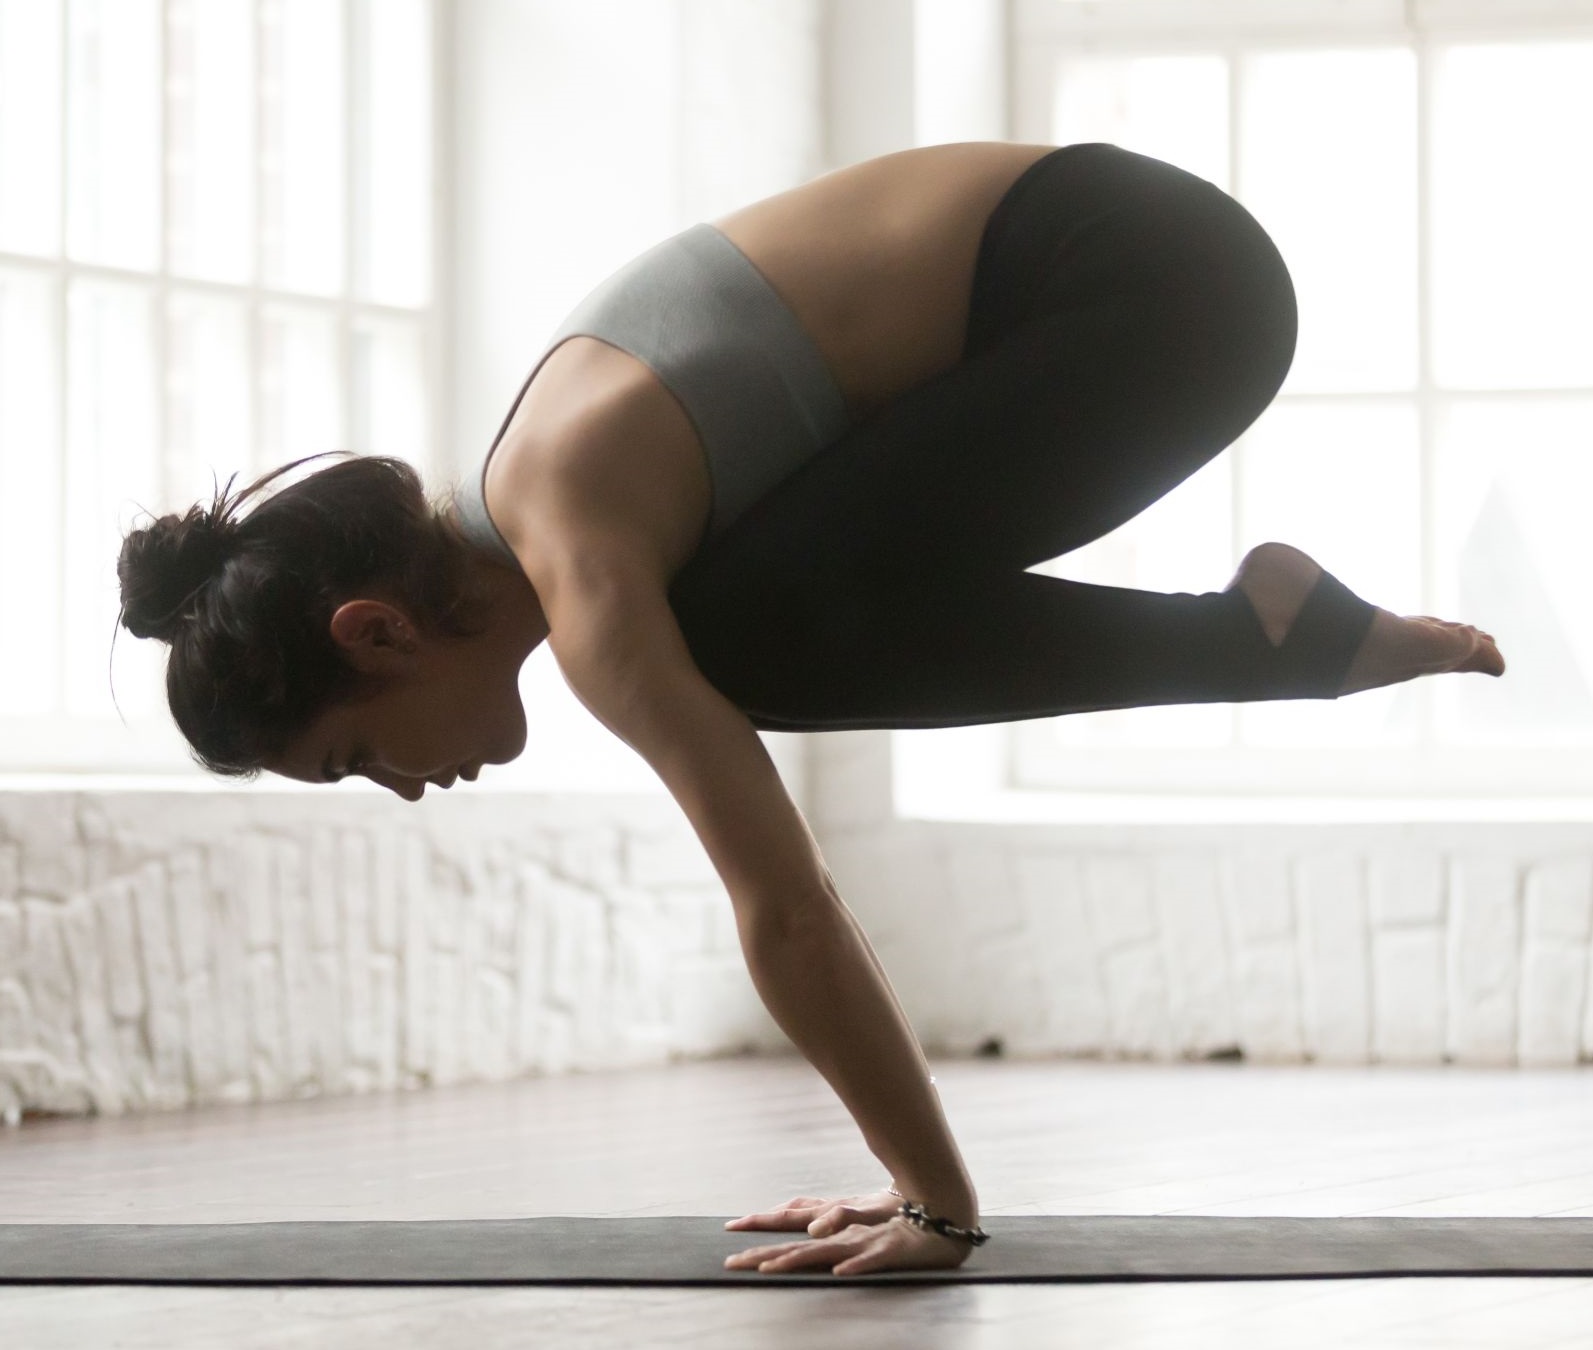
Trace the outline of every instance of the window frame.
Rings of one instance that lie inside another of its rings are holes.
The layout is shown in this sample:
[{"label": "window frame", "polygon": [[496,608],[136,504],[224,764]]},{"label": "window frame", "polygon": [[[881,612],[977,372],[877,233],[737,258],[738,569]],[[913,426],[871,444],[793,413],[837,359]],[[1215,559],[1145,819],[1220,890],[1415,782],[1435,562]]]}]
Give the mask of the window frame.
[{"label": "window frame", "polygon": [[[1420,550],[1424,610],[1437,613],[1433,594],[1439,569],[1436,500],[1438,433],[1446,408],[1467,400],[1593,398],[1593,384],[1565,388],[1456,390],[1439,386],[1433,363],[1433,109],[1435,56],[1447,46],[1480,42],[1535,42],[1556,38],[1593,39],[1593,4],[1588,0],[1013,0],[1009,102],[1014,139],[1049,143],[1053,71],[1065,56],[1149,56],[1212,52],[1228,59],[1228,151],[1235,196],[1243,194],[1239,57],[1265,51],[1407,46],[1414,54],[1416,87],[1417,375],[1410,390],[1282,393],[1280,404],[1391,402],[1412,408],[1417,421],[1421,501]],[[1123,746],[1083,749],[1059,745],[1046,719],[1016,724],[1005,734],[1004,775],[1008,789],[1119,794],[1468,798],[1593,796],[1593,737],[1570,739],[1565,747],[1448,746],[1433,743],[1434,717],[1430,697],[1424,705],[1422,743],[1401,749],[1278,749],[1240,743],[1237,706],[1232,712],[1230,744],[1206,749]],[[1240,493],[1244,437],[1234,450],[1233,492]],[[1234,557],[1244,545],[1235,512]]]},{"label": "window frame", "polygon": [[[337,0],[342,27],[343,146],[341,280],[336,292],[313,294],[269,285],[263,280],[261,87],[267,11],[277,0],[249,0],[255,108],[252,124],[255,229],[249,281],[233,282],[187,277],[173,270],[170,158],[172,151],[171,35],[174,15],[185,0],[153,0],[158,17],[156,106],[158,250],[151,269],[110,265],[73,258],[69,244],[72,0],[62,0],[59,17],[59,128],[60,197],[53,254],[0,251],[0,268],[45,279],[53,328],[55,447],[62,519],[50,542],[64,555],[66,513],[74,509],[68,488],[70,297],[78,281],[135,285],[148,304],[151,355],[156,379],[153,418],[156,474],[162,484],[156,501],[123,504],[123,528],[135,524],[142,509],[177,509],[169,462],[169,314],[174,296],[218,297],[241,307],[246,317],[248,403],[247,462],[258,468],[262,437],[261,357],[263,318],[273,307],[317,315],[335,326],[339,446],[357,445],[358,333],[362,325],[397,325],[418,336],[428,407],[421,451],[429,488],[451,481],[457,466],[448,450],[453,415],[451,229],[453,0],[427,0],[430,92],[429,293],[424,304],[412,306],[361,298],[355,252],[365,220],[358,175],[349,170],[362,150],[368,117],[368,65],[359,38],[374,0]],[[53,712],[22,715],[0,709],[0,775],[95,774],[183,777],[200,776],[160,696],[148,707],[129,707],[126,693],[117,692],[123,718],[75,715],[66,708],[65,654],[73,644],[97,640],[64,618],[55,635],[62,674]],[[25,658],[27,640],[9,633],[8,646],[15,657]],[[107,680],[113,672],[112,632],[103,634]],[[115,655],[135,639],[117,630]]]}]

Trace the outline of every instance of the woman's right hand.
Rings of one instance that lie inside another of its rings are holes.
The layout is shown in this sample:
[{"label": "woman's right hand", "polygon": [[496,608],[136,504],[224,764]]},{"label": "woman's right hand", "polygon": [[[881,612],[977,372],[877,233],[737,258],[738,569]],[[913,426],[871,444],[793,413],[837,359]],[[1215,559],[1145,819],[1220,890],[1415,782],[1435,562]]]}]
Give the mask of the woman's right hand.
[{"label": "woman's right hand", "polygon": [[799,1196],[771,1210],[747,1215],[726,1223],[726,1229],[734,1231],[807,1231],[811,1237],[828,1237],[854,1224],[872,1225],[887,1222],[899,1212],[903,1200],[887,1190],[839,1199]]}]

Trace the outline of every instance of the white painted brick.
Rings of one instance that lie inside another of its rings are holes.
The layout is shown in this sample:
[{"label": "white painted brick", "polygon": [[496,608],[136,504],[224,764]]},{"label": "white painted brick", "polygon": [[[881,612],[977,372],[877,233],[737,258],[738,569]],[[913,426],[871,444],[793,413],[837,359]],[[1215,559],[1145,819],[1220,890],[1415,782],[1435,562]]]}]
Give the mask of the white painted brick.
[{"label": "white painted brick", "polygon": [[720,961],[706,959],[681,963],[671,989],[670,1003],[673,1027],[685,1054],[700,1054],[738,1047],[775,1048],[785,1042],[759,1001],[744,967]]},{"label": "white painted brick", "polygon": [[130,1021],[141,1017],[144,1010],[144,980],[137,919],[135,915],[133,886],[130,880],[119,878],[99,889],[95,898],[106,961],[106,974],[110,1009],[117,1018]]},{"label": "white painted brick", "polygon": [[107,994],[107,982],[95,904],[91,897],[81,897],[65,907],[59,924],[76,994],[76,1017],[81,1039],[81,1059],[84,1078],[97,1112],[110,1115],[120,1114],[126,1108],[125,1071],[118,1052],[116,1031]]},{"label": "white painted brick", "polygon": [[1359,858],[1328,855],[1303,860],[1297,874],[1305,1039],[1308,1052],[1323,1061],[1345,1063],[1366,1062],[1371,1048],[1369,947],[1370,936],[1362,872]]},{"label": "white painted brick", "polygon": [[[24,899],[22,903],[25,981],[35,1029],[35,1047],[55,1066],[75,1066],[81,1061],[76,1012],[76,993],[60,929],[60,905],[49,900]],[[57,1071],[58,1075],[66,1072],[64,1067]]]},{"label": "white painted brick", "polygon": [[240,893],[243,898],[247,943],[252,950],[266,950],[277,944],[278,920],[276,896],[276,871],[273,858],[275,841],[267,835],[248,833],[238,840],[236,845],[240,872]]},{"label": "white painted brick", "polygon": [[341,951],[335,950],[316,950],[307,956],[307,992],[305,1025],[311,1078],[337,1092],[346,1081],[349,1055],[344,1000],[348,989]]},{"label": "white painted brick", "polygon": [[1593,924],[1593,858],[1563,858],[1541,863],[1527,869],[1525,884],[1526,932],[1529,938],[1586,946]]},{"label": "white painted brick", "polygon": [[597,827],[560,832],[552,841],[551,856],[552,870],[578,884],[606,887],[619,884],[624,877],[624,857],[619,830],[611,827]]},{"label": "white painted brick", "polygon": [[1166,976],[1159,951],[1152,945],[1121,948],[1105,953],[1103,963],[1112,1051],[1132,1057],[1170,1058],[1174,1049],[1166,992]]},{"label": "white painted brick", "polygon": [[310,960],[310,902],[307,880],[307,851],[304,841],[297,839],[276,840],[272,853],[273,886],[279,937],[277,952],[282,985],[281,1022],[283,1039],[280,1065],[291,1091],[298,1094],[315,1082],[315,1066],[312,1048],[312,986]]},{"label": "white painted brick", "polygon": [[1145,860],[1130,856],[1099,855],[1087,857],[1082,865],[1089,910],[1100,948],[1105,952],[1141,944],[1154,944],[1157,939],[1157,924],[1152,895],[1151,869]]},{"label": "white painted brick", "polygon": [[1436,928],[1394,928],[1373,931],[1373,1056],[1382,1063],[1427,1064],[1442,1062],[1445,1051],[1446,986],[1445,981],[1445,943],[1442,931]]},{"label": "white painted brick", "polygon": [[166,867],[177,971],[183,978],[208,969],[209,955],[208,945],[212,924],[203,855],[195,849],[181,849],[168,856]]},{"label": "white painted brick", "polygon": [[431,981],[433,973],[429,937],[433,921],[429,860],[424,842],[412,835],[404,835],[399,845],[404,861],[398,872],[401,967],[401,993],[403,1028],[401,1050],[402,1072],[422,1080],[430,1076],[433,1060],[434,1039],[430,1017],[432,1001]]},{"label": "white painted brick", "polygon": [[1281,941],[1293,941],[1295,934],[1292,887],[1287,857],[1280,855],[1238,851],[1229,860],[1230,885],[1227,890],[1230,931],[1239,947]]},{"label": "white painted brick", "polygon": [[1180,854],[1158,857],[1152,872],[1173,1043],[1177,1053],[1198,1056],[1238,1044],[1229,968],[1228,949],[1218,873],[1214,860],[1208,856]]},{"label": "white painted brick", "polygon": [[544,984],[549,1002],[578,1019],[595,1006],[603,987],[603,967],[606,961],[606,939],[600,903],[594,894],[550,877],[540,899],[549,927],[549,939],[544,952]]},{"label": "white painted brick", "polygon": [[1449,991],[1447,1042],[1450,1053],[1463,1062],[1508,1064],[1516,1053],[1521,917],[1515,864],[1490,857],[1458,857],[1450,864]]},{"label": "white painted brick", "polygon": [[148,1046],[141,1024],[130,1024],[118,1022],[115,1026],[118,1058],[124,1070],[123,1094],[128,1110],[142,1110],[166,1106],[165,1102],[157,1093],[153,1070],[149,1058]]},{"label": "white painted brick", "polygon": [[286,1062],[286,1038],[283,1024],[282,981],[278,957],[274,951],[256,951],[249,956],[248,979],[252,1057],[252,1073],[258,1096],[270,1098],[286,1095],[292,1086]]},{"label": "white painted brick", "polygon": [[663,833],[629,834],[624,840],[625,878],[631,884],[645,886],[706,884],[718,880],[701,844],[689,830],[683,826]]},{"label": "white painted brick", "polygon": [[376,1030],[375,1063],[376,1087],[385,1091],[397,1087],[400,1081],[399,1008],[399,974],[397,960],[389,954],[378,954],[371,958],[371,985],[373,1008],[373,1022]]},{"label": "white painted brick", "polygon": [[1269,1062],[1292,1062],[1301,1059],[1305,1052],[1298,957],[1293,938],[1249,943],[1239,949],[1234,964],[1241,1046],[1247,1059]]},{"label": "white painted brick", "polygon": [[377,1033],[371,971],[372,902],[365,840],[359,833],[344,831],[337,841],[338,868],[337,915],[340,932],[334,941],[340,950],[342,1007],[338,1025],[342,1027],[345,1064],[374,1067],[377,1056]]},{"label": "white painted brick", "polygon": [[1013,920],[1009,913],[1013,902],[1015,882],[1009,855],[1005,850],[987,845],[959,843],[948,851],[944,861],[954,904],[965,934],[1006,928]]},{"label": "white painted brick", "polygon": [[469,1075],[476,1078],[499,1079],[509,1076],[514,1067],[512,1054],[515,1024],[515,992],[512,982],[499,971],[486,967],[477,967],[468,992],[469,1026],[465,1044],[466,1068]]},{"label": "white painted brick", "polygon": [[22,849],[18,843],[10,841],[0,841],[0,902],[15,903],[21,888]]},{"label": "white painted brick", "polygon": [[38,1044],[31,1001],[25,987],[16,979],[0,979],[0,1052],[15,1053],[32,1050]]},{"label": "white painted brick", "polygon": [[431,1005],[428,1018],[434,1039],[431,1070],[433,1081],[440,1084],[457,1083],[463,1076],[460,1045],[463,1017],[463,979],[462,964],[456,953],[433,949],[431,971]]},{"label": "white painted brick", "polygon": [[[408,852],[400,848],[396,831],[383,831],[376,838],[365,841],[366,845],[351,862],[353,866],[347,884],[356,889],[367,887],[371,896],[371,944],[374,951],[386,954],[396,954],[400,948],[401,898],[403,886],[399,870],[408,862]],[[353,875],[362,864],[365,869],[362,875]]]},{"label": "white painted brick", "polygon": [[1398,852],[1377,854],[1367,860],[1367,874],[1369,909],[1372,923],[1378,927],[1439,926],[1444,920],[1443,870],[1440,857],[1430,852],[1403,850]]},{"label": "white painted brick", "polygon": [[24,968],[22,953],[22,917],[20,907],[15,899],[0,899],[0,980],[20,978]]},{"label": "white painted brick", "polygon": [[1042,1044],[1017,1048],[1038,1052],[1043,1048],[1062,1053],[1097,1053],[1109,1042],[1108,1013],[1101,964],[1086,904],[1082,873],[1077,860],[1065,856],[1021,854],[1015,859],[1014,872],[1024,919],[1038,973],[1036,998],[1044,1018]]},{"label": "white painted brick", "polygon": [[214,1000],[213,1013],[217,1037],[218,1097],[223,1100],[247,1100],[253,1094],[250,1037],[249,961],[247,947],[247,927],[240,879],[233,864],[237,855],[229,848],[210,853],[209,866],[214,923],[211,939]]},{"label": "white painted brick", "polygon": [[1587,957],[1584,948],[1560,942],[1528,941],[1523,952],[1518,1052],[1518,1062],[1524,1066],[1574,1066],[1579,1057],[1585,988]]},{"label": "white painted brick", "polygon": [[214,1016],[215,994],[208,974],[200,973],[186,981],[181,991],[183,1026],[186,1038],[187,1076],[194,1099],[200,1102],[211,1102],[219,1099],[224,1080],[219,1037]]},{"label": "white painted brick", "polygon": [[331,825],[321,825],[310,830],[305,842],[306,858],[303,884],[306,896],[308,928],[306,938],[306,950],[318,952],[334,951],[341,946],[345,918],[343,895],[349,886],[343,874],[342,833]]}]

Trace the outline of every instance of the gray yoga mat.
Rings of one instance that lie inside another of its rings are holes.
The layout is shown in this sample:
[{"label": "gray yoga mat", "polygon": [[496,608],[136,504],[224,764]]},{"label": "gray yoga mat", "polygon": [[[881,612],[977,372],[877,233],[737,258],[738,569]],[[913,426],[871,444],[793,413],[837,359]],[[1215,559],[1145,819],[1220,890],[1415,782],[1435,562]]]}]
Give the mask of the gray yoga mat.
[{"label": "gray yoga mat", "polygon": [[445,1284],[689,1285],[762,1283],[1045,1282],[1326,1278],[1433,1275],[1593,1275],[1593,1219],[1449,1218],[1033,1217],[990,1218],[991,1241],[957,1271],[850,1277],[841,1282],[827,1275],[769,1277],[722,1270],[724,1256],[760,1242],[760,1235],[725,1232],[716,1218],[534,1218],[514,1220],[401,1222],[314,1222],[214,1225],[0,1225],[0,1283],[182,1284],[186,1285]]}]

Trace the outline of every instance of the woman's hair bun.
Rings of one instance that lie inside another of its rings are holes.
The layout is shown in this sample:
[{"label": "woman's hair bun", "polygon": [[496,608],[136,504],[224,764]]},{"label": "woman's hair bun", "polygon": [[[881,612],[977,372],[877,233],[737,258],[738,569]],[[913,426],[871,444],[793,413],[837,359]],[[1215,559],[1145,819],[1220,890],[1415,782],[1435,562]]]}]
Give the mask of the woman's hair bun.
[{"label": "woman's hair bun", "polygon": [[153,637],[169,643],[190,609],[190,603],[225,563],[231,550],[231,534],[236,528],[227,517],[231,513],[195,505],[185,515],[168,514],[157,519],[147,527],[131,531],[124,539],[118,563],[123,626],[137,638]]}]

